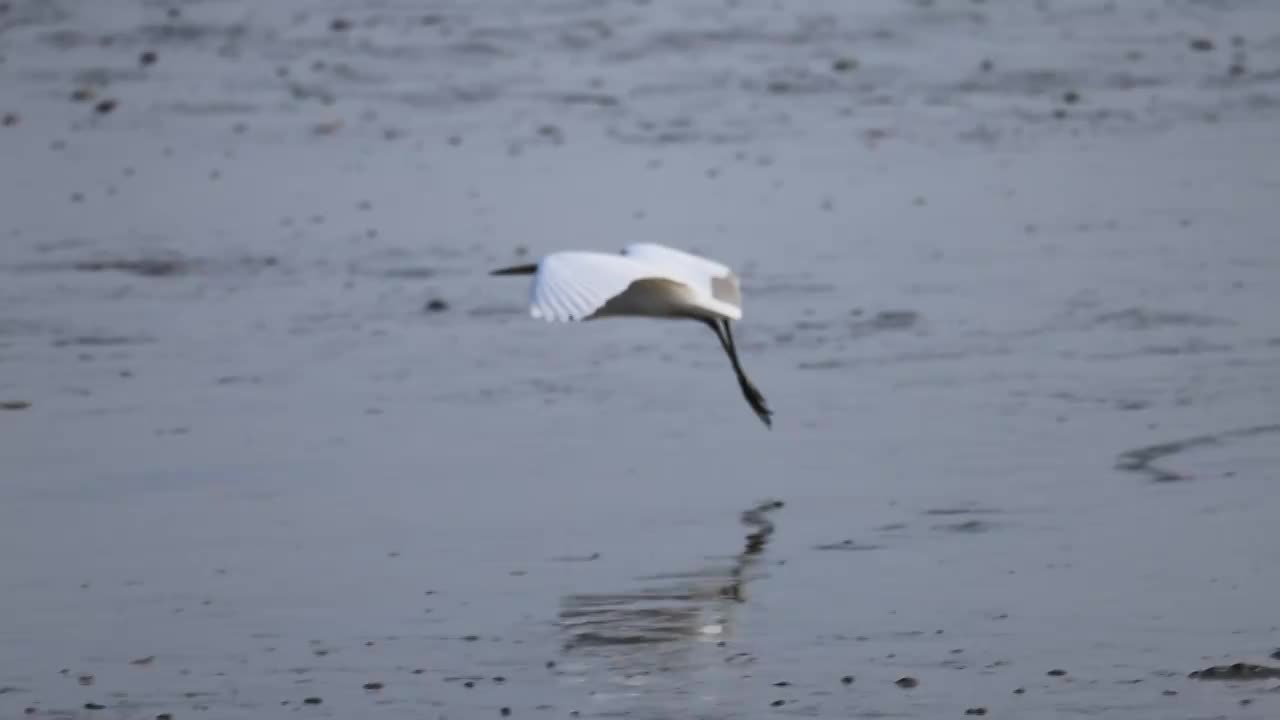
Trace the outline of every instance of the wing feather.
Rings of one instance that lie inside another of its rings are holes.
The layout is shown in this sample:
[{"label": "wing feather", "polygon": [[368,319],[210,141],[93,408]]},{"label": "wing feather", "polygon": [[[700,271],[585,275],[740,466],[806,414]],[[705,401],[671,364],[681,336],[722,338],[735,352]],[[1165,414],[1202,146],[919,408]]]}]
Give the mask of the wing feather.
[{"label": "wing feather", "polygon": [[567,251],[550,254],[540,261],[534,279],[531,294],[530,313],[533,317],[556,322],[580,321],[591,315],[638,280],[658,275],[651,266],[638,260],[619,255],[579,251]]},{"label": "wing feather", "polygon": [[741,318],[741,297],[739,281],[735,273],[726,265],[706,258],[656,243],[633,243],[623,248],[622,255],[653,265],[662,275],[687,284],[703,296],[705,304],[735,319]]}]

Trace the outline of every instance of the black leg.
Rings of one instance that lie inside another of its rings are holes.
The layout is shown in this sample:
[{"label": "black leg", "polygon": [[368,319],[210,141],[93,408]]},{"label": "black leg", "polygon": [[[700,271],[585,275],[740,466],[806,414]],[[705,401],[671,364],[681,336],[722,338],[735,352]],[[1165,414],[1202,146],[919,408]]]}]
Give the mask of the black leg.
[{"label": "black leg", "polygon": [[708,319],[704,321],[715,333],[730,360],[744,397],[749,405],[765,425],[771,428],[771,419],[772,411],[768,409],[765,399],[758,389],[752,384],[741,367],[733,339],[730,325],[727,320],[720,321]]}]

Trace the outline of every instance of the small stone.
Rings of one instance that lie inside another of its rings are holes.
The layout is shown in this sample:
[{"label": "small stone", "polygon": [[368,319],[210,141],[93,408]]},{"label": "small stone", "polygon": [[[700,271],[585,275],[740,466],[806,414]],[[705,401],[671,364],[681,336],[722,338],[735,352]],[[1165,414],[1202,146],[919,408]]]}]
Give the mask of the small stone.
[{"label": "small stone", "polygon": [[1062,98],[1064,103],[1069,104],[1075,104],[1079,102],[1081,97],[1078,91],[1070,90],[1064,93]]},{"label": "small stone", "polygon": [[983,716],[987,714],[987,708],[983,707],[973,707],[965,710],[965,716]]},{"label": "small stone", "polygon": [[771,707],[780,707],[785,705],[785,700],[779,699],[780,700],[775,700],[770,703]]},{"label": "small stone", "polygon": [[837,72],[850,72],[857,69],[858,65],[858,61],[853,58],[843,57],[835,60],[832,65],[832,69]]},{"label": "small stone", "polygon": [[492,678],[495,683],[500,683],[498,684],[505,683],[507,679],[503,676],[496,676]]},{"label": "small stone", "polygon": [[173,716],[172,713],[160,713],[155,716],[155,720],[173,720]]},{"label": "small stone", "polygon": [[80,686],[92,686],[95,680],[94,676],[91,674],[80,674],[77,679]]},{"label": "small stone", "polygon": [[139,63],[144,66],[149,66],[155,64],[158,59],[157,53],[153,51],[144,51],[139,57]]},{"label": "small stone", "polygon": [[[448,310],[449,306],[448,302],[440,298],[433,298],[426,303],[424,307],[424,311],[433,313],[442,312]],[[467,636],[465,639],[469,640],[478,639],[473,636]]]},{"label": "small stone", "polygon": [[149,656],[142,657],[130,661],[130,664],[136,666],[142,666],[149,665],[153,663],[155,659],[154,654]]},{"label": "small stone", "polygon": [[917,687],[920,683],[915,677],[905,676],[895,681],[895,685],[901,688],[908,689]]},{"label": "small stone", "polygon": [[476,684],[472,681],[468,680],[463,683],[464,687],[469,688],[474,688]]},{"label": "small stone", "polygon": [[343,18],[335,18],[330,24],[330,29],[335,32],[344,32],[350,30],[352,26],[352,24],[350,20]]},{"label": "small stone", "polygon": [[500,710],[500,715],[503,717],[507,717],[511,715],[511,709],[508,707],[502,707]]},{"label": "small stone", "polygon": [[851,685],[854,681],[854,677],[850,675],[846,675],[841,678],[840,682],[845,685]]},{"label": "small stone", "polygon": [[1068,672],[1063,669],[1052,669],[1046,673],[1048,676],[1055,677],[1059,677],[1066,676]]},{"label": "small stone", "polygon": [[1194,51],[1201,52],[1206,52],[1214,49],[1214,42],[1209,38],[1201,37],[1192,39],[1189,43],[1189,47]]},{"label": "small stone", "polygon": [[10,401],[0,401],[0,410],[16,411],[28,409],[32,406],[29,401],[19,400],[12,400]]},{"label": "small stone", "polygon": [[312,696],[313,697],[308,697],[303,700],[303,703],[309,705],[318,705],[323,702],[320,697]]},{"label": "small stone", "polygon": [[384,685],[382,682],[368,682],[363,685],[363,689],[370,691],[375,691],[383,689]]},{"label": "small stone", "polygon": [[99,710],[106,709],[104,705],[92,702],[86,702],[83,706],[84,709],[89,710]]},{"label": "small stone", "polygon": [[111,99],[104,99],[95,106],[95,111],[99,114],[108,114],[115,110],[118,104],[117,100]]},{"label": "small stone", "polygon": [[1025,688],[1020,687],[1013,690],[1013,693],[1018,695],[1025,694],[1026,691]]},{"label": "small stone", "polygon": [[19,121],[19,116],[14,113],[6,113],[2,116],[0,116],[0,125],[7,127],[12,127],[17,125]]},{"label": "small stone", "polygon": [[1179,693],[1175,690],[1164,690],[1161,695],[1168,696],[1175,696]]}]

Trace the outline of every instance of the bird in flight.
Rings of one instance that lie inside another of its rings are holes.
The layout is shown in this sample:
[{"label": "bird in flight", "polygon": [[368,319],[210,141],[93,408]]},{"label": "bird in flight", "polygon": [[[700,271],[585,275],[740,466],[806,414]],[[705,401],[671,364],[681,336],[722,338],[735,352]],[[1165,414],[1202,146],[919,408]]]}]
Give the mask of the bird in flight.
[{"label": "bird in flight", "polygon": [[729,358],[745,400],[767,428],[771,426],[771,412],[759,390],[752,384],[741,367],[729,322],[742,319],[739,278],[726,266],[714,261],[655,243],[637,243],[626,246],[620,254],[584,251],[562,251],[547,255],[538,262],[492,270],[490,275],[534,275],[530,300],[530,315],[551,322],[574,322],[621,316],[698,320],[712,329]]}]

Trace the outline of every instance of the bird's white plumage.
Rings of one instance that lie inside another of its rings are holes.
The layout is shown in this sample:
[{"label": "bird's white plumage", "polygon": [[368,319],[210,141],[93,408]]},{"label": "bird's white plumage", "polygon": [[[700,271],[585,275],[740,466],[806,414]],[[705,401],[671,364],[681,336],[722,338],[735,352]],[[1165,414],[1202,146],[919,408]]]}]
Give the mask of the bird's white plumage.
[{"label": "bird's white plumage", "polygon": [[612,298],[623,293],[634,281],[654,276],[654,269],[647,264],[619,255],[581,251],[564,251],[545,256],[539,263],[532,286],[530,312],[533,317],[547,320],[564,322],[584,319],[601,308]]},{"label": "bird's white plumage", "polygon": [[[622,304],[610,306],[609,312],[636,315],[665,315],[676,309],[683,311],[701,311],[736,320],[741,318],[741,310],[737,302],[728,302],[723,294],[717,298],[715,283],[731,281],[736,292],[736,279],[729,268],[719,263],[652,242],[629,245],[619,254],[584,251],[561,251],[544,256],[538,264],[531,290],[530,313],[534,318],[560,322],[579,321],[588,318],[614,300]],[[642,280],[662,280],[668,283],[632,284]]]}]

